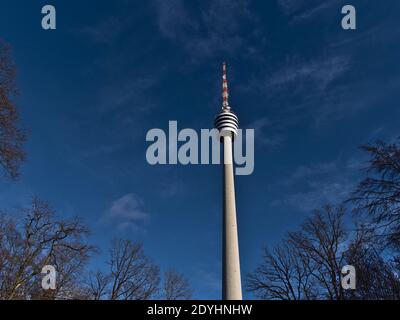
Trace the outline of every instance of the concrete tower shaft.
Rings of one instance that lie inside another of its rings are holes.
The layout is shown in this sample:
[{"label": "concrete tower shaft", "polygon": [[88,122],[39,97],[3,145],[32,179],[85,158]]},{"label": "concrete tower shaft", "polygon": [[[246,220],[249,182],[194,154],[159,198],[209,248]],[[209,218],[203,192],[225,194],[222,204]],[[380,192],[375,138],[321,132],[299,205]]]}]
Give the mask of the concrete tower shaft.
[{"label": "concrete tower shaft", "polygon": [[223,87],[222,93],[223,103],[221,113],[217,115],[215,122],[215,126],[219,130],[222,144],[223,142],[223,156],[224,160],[223,165],[223,259],[222,298],[225,300],[242,300],[242,294],[238,236],[236,210],[234,179],[233,168],[233,139],[236,137],[239,123],[238,118],[231,110],[229,103],[229,98],[228,83],[226,73],[226,65],[224,62],[223,67]]}]

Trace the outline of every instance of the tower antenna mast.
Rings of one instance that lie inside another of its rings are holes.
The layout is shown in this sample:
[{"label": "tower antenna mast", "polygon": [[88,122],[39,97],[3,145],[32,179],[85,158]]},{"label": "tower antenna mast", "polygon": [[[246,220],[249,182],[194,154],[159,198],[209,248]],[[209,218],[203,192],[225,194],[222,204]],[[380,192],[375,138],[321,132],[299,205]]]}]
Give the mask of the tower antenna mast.
[{"label": "tower antenna mast", "polygon": [[222,80],[223,78],[222,85],[222,92],[223,104],[222,108],[226,110],[230,110],[229,101],[229,91],[227,77],[227,71],[226,62],[224,62],[222,66]]}]

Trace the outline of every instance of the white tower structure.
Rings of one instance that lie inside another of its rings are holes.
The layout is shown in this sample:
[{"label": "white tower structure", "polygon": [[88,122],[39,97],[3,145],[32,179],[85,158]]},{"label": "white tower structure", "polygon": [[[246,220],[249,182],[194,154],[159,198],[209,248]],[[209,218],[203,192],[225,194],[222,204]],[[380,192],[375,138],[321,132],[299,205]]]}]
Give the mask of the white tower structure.
[{"label": "white tower structure", "polygon": [[223,63],[222,97],[223,99],[222,110],[215,120],[215,126],[219,130],[222,144],[223,142],[223,236],[223,261],[222,300],[242,300],[242,294],[238,237],[234,183],[233,162],[233,139],[237,136],[238,126],[238,117],[231,110],[229,103],[229,95],[226,68],[226,63]]}]

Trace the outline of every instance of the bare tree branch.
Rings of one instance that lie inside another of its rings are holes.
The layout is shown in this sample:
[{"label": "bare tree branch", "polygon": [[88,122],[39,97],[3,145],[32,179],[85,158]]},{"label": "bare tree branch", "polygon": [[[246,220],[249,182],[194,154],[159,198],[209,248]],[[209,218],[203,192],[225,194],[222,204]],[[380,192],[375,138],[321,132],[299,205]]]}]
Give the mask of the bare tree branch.
[{"label": "bare tree branch", "polygon": [[[77,280],[94,248],[86,243],[85,239],[89,231],[76,219],[71,220],[57,219],[54,211],[46,202],[33,198],[31,208],[23,211],[26,218],[20,223],[5,215],[1,216],[0,221],[0,299],[69,299],[74,297],[74,288],[78,287]],[[45,292],[41,287],[41,270],[46,265],[53,265],[57,271],[57,285],[55,290]]]},{"label": "bare tree branch", "polygon": [[394,247],[400,248],[400,148],[398,144],[388,144],[382,141],[379,141],[372,145],[366,145],[361,148],[370,155],[370,159],[367,171],[368,176],[361,182],[351,196],[350,201],[356,205],[355,212],[359,214],[367,213],[367,215],[371,220],[371,226],[380,236],[386,240],[386,243]]},{"label": "bare tree branch", "polygon": [[0,167],[2,167],[6,176],[12,179],[18,178],[19,172],[19,167],[25,158],[25,154],[22,148],[26,138],[26,136],[22,129],[18,127],[19,115],[14,100],[17,92],[15,82],[15,77],[16,73],[14,63],[11,57],[11,51],[9,46],[0,40]]},{"label": "bare tree branch", "polygon": [[163,288],[164,298],[167,300],[189,300],[193,294],[188,281],[185,277],[174,270],[170,270],[165,273],[164,278],[164,283]]},{"label": "bare tree branch", "polygon": [[137,243],[127,240],[118,239],[113,241],[110,251],[110,257],[108,263],[110,269],[109,273],[98,272],[94,275],[90,274],[87,281],[89,293],[92,299],[129,300],[145,300],[154,297],[157,293],[160,280],[159,272],[159,268],[151,262],[145,254],[141,243]]}]

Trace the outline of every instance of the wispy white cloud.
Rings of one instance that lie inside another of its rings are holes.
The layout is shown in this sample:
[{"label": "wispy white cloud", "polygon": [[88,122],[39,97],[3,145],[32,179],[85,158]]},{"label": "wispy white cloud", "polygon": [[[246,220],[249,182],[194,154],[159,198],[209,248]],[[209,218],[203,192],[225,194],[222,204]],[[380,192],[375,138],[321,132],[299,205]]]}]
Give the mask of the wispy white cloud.
[{"label": "wispy white cloud", "polygon": [[[281,183],[285,191],[282,191],[282,197],[274,202],[274,205],[287,205],[304,212],[309,212],[327,203],[338,204],[347,199],[350,195],[358,181],[357,177],[360,171],[364,167],[364,163],[362,156],[358,156],[342,161],[334,161],[323,163],[312,164],[307,166],[303,165],[298,166],[290,176]],[[293,187],[295,191],[292,192]]]},{"label": "wispy white cloud", "polygon": [[184,4],[183,0],[174,0],[170,1],[154,0],[156,10],[158,18],[158,23],[160,31],[165,37],[182,45],[191,53],[193,59],[207,58],[219,53],[232,53],[238,50],[238,48],[245,48],[245,39],[240,33],[240,26],[243,21],[252,22],[256,21],[255,17],[251,14],[248,5],[248,1],[240,0],[235,1],[223,0],[218,0],[205,2],[199,14],[191,14]]},{"label": "wispy white cloud", "polygon": [[266,86],[269,90],[272,87],[281,87],[295,83],[296,84],[301,85],[304,83],[310,84],[310,83],[320,91],[325,90],[329,84],[330,84],[336,79],[344,74],[349,69],[351,60],[348,56],[333,55],[326,57],[321,57],[317,59],[309,61],[286,61],[282,67],[270,76],[268,78],[266,82]]},{"label": "wispy white cloud", "polygon": [[[151,94],[151,90],[158,84],[159,79],[158,75],[149,75],[132,77],[126,81],[118,80],[111,84],[102,86],[97,92],[94,104],[82,109],[82,116],[70,124],[75,130],[75,132],[85,132],[84,137],[78,140],[78,144],[74,144],[74,148],[79,147],[80,153],[75,151],[71,161],[87,167],[86,171],[90,172],[94,169],[91,163],[95,157],[97,163],[103,165],[111,165],[110,156],[130,151],[133,145],[140,142],[142,132],[148,113],[157,108],[159,103],[155,96]],[[97,129],[99,125],[103,128],[99,133]],[[108,167],[106,172],[111,173]]]},{"label": "wispy white cloud", "polygon": [[306,5],[306,1],[304,0],[278,0],[278,3],[282,10],[285,14],[292,14],[297,11],[302,9]]},{"label": "wispy white cloud", "polygon": [[[320,128],[326,121],[338,120],[351,114],[358,110],[369,105],[359,99],[354,101],[353,93],[361,84],[356,83],[350,88],[346,81],[346,75],[352,71],[352,56],[343,54],[324,53],[311,58],[292,56],[286,59],[272,71],[261,77],[255,77],[240,89],[249,94],[264,95],[273,103],[269,105],[270,114],[269,119],[271,123],[278,123],[286,126],[282,131],[306,119],[311,119],[314,123],[316,128]],[[275,103],[278,98],[280,104]]]},{"label": "wispy white cloud", "polygon": [[331,0],[327,0],[321,1],[317,0],[278,0],[278,3],[281,9],[286,15],[290,17],[290,23],[294,24],[302,22],[313,18],[317,15],[321,14],[329,8],[336,4],[338,1]]},{"label": "wispy white cloud", "polygon": [[[260,143],[262,147],[263,146],[270,147],[275,147],[281,145],[284,141],[284,137],[279,131],[275,124],[271,122],[268,118],[264,117],[257,119],[245,127],[255,130],[255,136],[256,142]],[[273,132],[273,134],[270,133]]]},{"label": "wispy white cloud", "polygon": [[129,193],[114,201],[112,203],[110,207],[102,218],[101,221],[105,223],[110,223],[118,228],[123,230],[128,229],[132,229],[136,230],[145,222],[150,218],[150,214],[146,212],[143,208],[144,204],[142,200],[134,193]]},{"label": "wispy white cloud", "polygon": [[129,106],[133,110],[136,112],[143,112],[148,111],[155,107],[155,102],[151,99],[152,95],[148,92],[158,83],[159,77],[149,75],[145,77],[136,77],[122,83],[119,83],[106,88],[100,93],[101,107],[100,106],[101,111],[111,111],[121,107]]},{"label": "wispy white cloud", "polygon": [[107,19],[103,20],[96,24],[83,26],[79,30],[79,34],[94,43],[110,45],[115,43],[123,33],[127,30],[130,25],[130,19],[127,17],[116,16],[112,16]]},{"label": "wispy white cloud", "polygon": [[[265,97],[269,106],[268,122],[263,121],[253,124],[259,126],[262,132],[272,128],[274,132],[279,131],[279,135],[272,140],[278,139],[278,143],[285,135],[285,130],[305,119],[312,119],[317,127],[324,123],[325,119],[332,120],[339,119],[354,112],[359,107],[363,107],[362,102],[355,103],[351,97],[351,90],[343,80],[352,68],[352,57],[344,54],[339,55],[333,54],[321,54],[311,58],[307,58],[299,56],[292,56],[285,59],[280,65],[274,66],[273,71],[254,77],[240,88],[244,93]],[[275,103],[279,99],[279,104]]]},{"label": "wispy white cloud", "polygon": [[[378,90],[380,79],[369,77],[366,73],[371,65],[363,66],[364,60],[356,53],[369,47],[374,43],[379,46],[384,43],[393,43],[398,36],[398,28],[394,28],[391,24],[383,19],[372,19],[367,16],[369,23],[358,32],[347,35],[344,40],[342,33],[326,31],[321,33],[321,38],[330,37],[325,39],[326,45],[317,48],[308,54],[302,51],[280,58],[278,63],[267,64],[262,72],[255,71],[249,81],[241,86],[242,91],[253,97],[257,96],[259,101],[264,100],[258,106],[268,105],[268,119],[271,124],[277,123],[284,124],[285,128],[281,129],[281,136],[288,134],[289,127],[301,123],[309,122],[318,131],[345,118],[357,117],[358,114],[367,112],[371,108],[375,108],[385,103],[386,98],[394,93],[394,86],[399,82],[395,77],[386,75],[385,85]],[[331,20],[340,15],[340,3],[333,0],[322,1],[318,0],[278,0],[279,6],[290,22],[316,21],[328,15]],[[378,58],[377,65],[383,68]],[[263,128],[267,128],[264,123]]]},{"label": "wispy white cloud", "polygon": [[198,28],[196,21],[191,17],[184,4],[184,1],[180,0],[172,0],[168,1],[162,0],[154,0],[154,4],[157,12],[158,20],[158,25],[161,33],[168,38],[172,40],[176,40],[180,37],[182,37],[187,30],[190,29],[194,30]]},{"label": "wispy white cloud", "polygon": [[301,165],[297,167],[290,179],[293,182],[298,180],[316,176],[318,175],[322,175],[331,173],[337,170],[337,164],[334,162],[328,162],[326,163],[320,163],[308,166]]},{"label": "wispy white cloud", "polygon": [[353,188],[354,184],[349,181],[345,180],[341,180],[337,181],[329,181],[331,182],[315,181],[309,183],[311,190],[303,192],[294,193],[290,195],[285,199],[284,199],[283,203],[289,205],[298,209],[304,212],[310,212],[313,210],[318,208],[327,203],[338,204],[345,200],[350,194]]},{"label": "wispy white cloud", "polygon": [[292,18],[291,23],[294,24],[302,22],[315,17],[317,15],[322,15],[322,13],[331,7],[334,2],[330,1],[324,1],[324,2],[317,6],[303,12],[297,15]]}]

